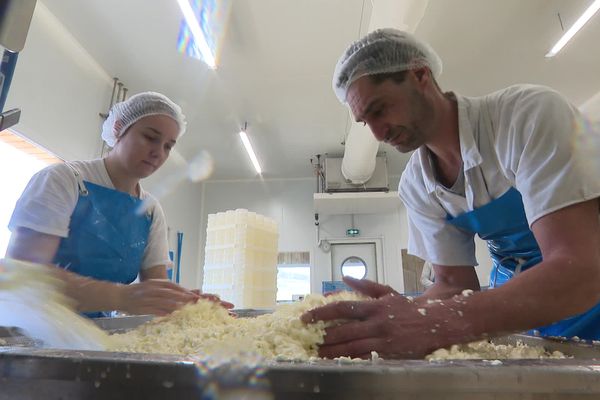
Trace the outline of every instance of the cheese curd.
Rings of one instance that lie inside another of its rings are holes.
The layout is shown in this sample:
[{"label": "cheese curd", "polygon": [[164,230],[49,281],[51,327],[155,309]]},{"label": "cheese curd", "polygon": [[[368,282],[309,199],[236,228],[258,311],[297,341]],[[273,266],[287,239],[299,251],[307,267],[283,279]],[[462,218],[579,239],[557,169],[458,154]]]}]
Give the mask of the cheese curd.
[{"label": "cheese curd", "polygon": [[489,360],[508,359],[522,359],[565,358],[564,354],[558,351],[550,352],[546,351],[542,346],[529,346],[518,341],[515,345],[497,345],[485,340],[482,341],[478,341],[463,345],[454,345],[447,349],[442,348],[435,351],[425,358],[430,361],[436,361],[458,359],[485,359]]},{"label": "cheese curd", "polygon": [[[269,360],[294,360],[310,362],[318,358],[318,345],[323,343],[326,325],[322,320],[311,324],[304,324],[299,317],[307,311],[320,306],[337,301],[365,300],[360,295],[350,292],[340,292],[331,296],[309,295],[301,302],[278,306],[274,313],[262,315],[254,318],[237,318],[230,315],[227,310],[213,302],[201,299],[195,304],[191,304],[165,317],[158,318],[126,333],[112,335],[113,345],[109,350],[130,352],[175,354],[202,358],[248,360],[255,356]],[[425,358],[431,361],[458,359],[516,359],[565,358],[561,352],[548,353],[540,346],[528,346],[522,343],[514,345],[495,345],[487,341],[479,341],[463,345],[455,345],[448,349],[438,349]],[[337,361],[342,364],[370,361],[338,356]],[[379,355],[373,351],[371,362],[379,361]]]},{"label": "cheese curd", "polygon": [[158,318],[126,333],[113,335],[115,345],[109,350],[131,352],[176,354],[188,356],[210,357],[214,356],[229,357],[236,354],[255,354],[267,359],[307,361],[318,356],[318,345],[323,342],[326,324],[321,321],[310,324],[304,324],[299,317],[308,310],[336,301],[365,300],[359,295],[352,292],[340,292],[331,296],[309,295],[301,302],[278,306],[274,313],[251,318],[236,318],[229,315],[228,311],[213,302],[201,299],[195,304],[191,304],[165,317]]}]

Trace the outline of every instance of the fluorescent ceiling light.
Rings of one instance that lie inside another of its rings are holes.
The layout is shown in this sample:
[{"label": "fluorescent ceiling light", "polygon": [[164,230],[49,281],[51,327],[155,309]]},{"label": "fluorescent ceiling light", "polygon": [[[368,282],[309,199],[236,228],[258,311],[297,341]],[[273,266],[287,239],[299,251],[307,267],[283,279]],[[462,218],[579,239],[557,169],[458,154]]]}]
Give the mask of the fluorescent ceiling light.
[{"label": "fluorescent ceiling light", "polygon": [[241,139],[250,158],[255,169],[258,174],[262,174],[262,171],[257,158],[248,137],[245,131],[242,129],[239,133]]},{"label": "fluorescent ceiling light", "polygon": [[600,0],[595,0],[584,12],[559,40],[545,56],[547,58],[555,56],[573,37],[594,15],[600,8]]},{"label": "fluorescent ceiling light", "polygon": [[194,41],[206,64],[212,69],[216,69],[216,64],[215,57],[200,26],[200,24],[188,0],[177,0],[186,22],[192,34]]}]

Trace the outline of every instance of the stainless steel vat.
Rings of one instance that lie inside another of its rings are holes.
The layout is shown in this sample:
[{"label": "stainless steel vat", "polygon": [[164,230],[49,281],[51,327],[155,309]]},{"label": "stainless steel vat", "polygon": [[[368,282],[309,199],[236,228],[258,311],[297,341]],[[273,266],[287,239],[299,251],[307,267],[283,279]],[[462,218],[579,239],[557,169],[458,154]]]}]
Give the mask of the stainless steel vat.
[{"label": "stainless steel vat", "polygon": [[[261,367],[245,366],[236,362],[210,367],[194,358],[166,355],[79,351],[63,351],[15,345],[0,346],[0,399],[136,399],[188,398],[193,399],[459,399],[600,399],[600,346],[590,343],[555,340],[513,335],[495,341],[512,344],[519,340],[532,345],[542,345],[548,350],[558,350],[575,357],[566,359],[524,360],[470,360],[435,362],[420,360],[382,361],[375,363],[343,364],[330,360],[320,360],[314,363],[271,362]],[[129,329],[150,317],[141,316],[110,319],[96,322],[107,330],[118,331]],[[19,332],[12,330],[13,336]]]}]

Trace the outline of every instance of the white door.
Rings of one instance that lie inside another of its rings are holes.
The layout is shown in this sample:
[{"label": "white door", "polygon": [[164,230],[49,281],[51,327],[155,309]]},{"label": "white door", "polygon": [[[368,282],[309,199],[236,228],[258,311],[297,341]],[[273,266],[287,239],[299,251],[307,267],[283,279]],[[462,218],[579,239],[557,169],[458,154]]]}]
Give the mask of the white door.
[{"label": "white door", "polygon": [[367,243],[345,243],[331,244],[332,270],[332,279],[335,281],[341,281],[343,276],[348,275],[360,279],[365,278],[377,282],[377,268],[376,247],[374,242]]}]

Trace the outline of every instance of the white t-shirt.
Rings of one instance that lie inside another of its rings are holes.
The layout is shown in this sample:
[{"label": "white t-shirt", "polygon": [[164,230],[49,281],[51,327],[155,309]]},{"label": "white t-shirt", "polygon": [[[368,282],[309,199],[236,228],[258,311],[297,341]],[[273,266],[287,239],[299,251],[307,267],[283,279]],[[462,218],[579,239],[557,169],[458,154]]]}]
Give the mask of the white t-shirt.
[{"label": "white t-shirt", "polygon": [[570,205],[600,197],[600,133],[591,131],[578,111],[560,94],[546,87],[530,85],[516,85],[482,97],[472,98],[457,96],[460,146],[463,164],[465,190],[463,195],[450,191],[435,179],[428,149],[424,145],[412,155],[400,181],[399,194],[407,209],[409,222],[408,252],[438,265],[476,265],[474,235],[447,223],[447,215],[456,216],[482,206],[499,197],[513,186],[521,193],[528,222],[530,226],[539,218]]},{"label": "white t-shirt", "polygon": [[[70,166],[63,163],[52,165],[40,171],[32,177],[18,201],[8,226],[11,231],[18,227],[28,228],[41,233],[63,237],[68,237],[70,220],[78,200],[79,193],[78,180]],[[167,234],[167,226],[163,211],[158,201],[153,201],[149,211],[152,216],[152,223],[150,229],[147,246],[144,252],[141,269],[145,269],[159,265],[169,265]],[[83,180],[115,190],[102,159],[87,161],[76,161],[68,163],[79,172]],[[153,198],[150,194],[143,190],[140,185],[140,199]]]}]

